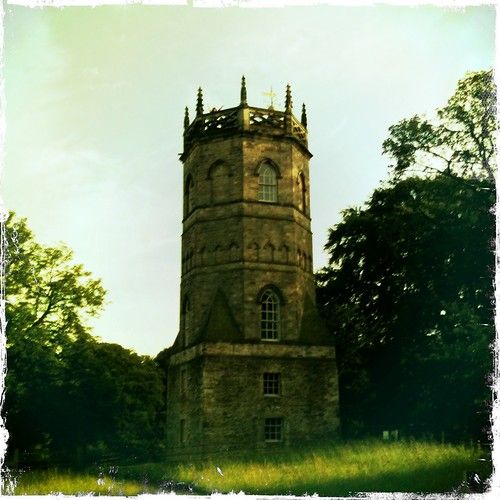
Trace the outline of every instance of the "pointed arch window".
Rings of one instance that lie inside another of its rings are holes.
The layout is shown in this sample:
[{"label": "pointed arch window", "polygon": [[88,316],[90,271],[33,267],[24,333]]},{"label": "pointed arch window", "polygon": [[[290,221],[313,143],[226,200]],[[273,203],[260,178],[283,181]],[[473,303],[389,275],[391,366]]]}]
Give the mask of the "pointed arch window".
[{"label": "pointed arch window", "polygon": [[188,296],[184,300],[182,310],[182,331],[183,347],[187,347],[188,344],[192,326],[191,305]]},{"label": "pointed arch window", "polygon": [[261,317],[261,340],[278,340],[280,331],[280,300],[276,293],[271,290],[265,290],[260,299]]},{"label": "pointed arch window", "polygon": [[189,215],[193,208],[193,204],[194,184],[193,179],[191,175],[188,175],[185,181],[185,191],[184,189],[185,197],[185,216]]},{"label": "pointed arch window", "polygon": [[259,187],[258,200],[266,202],[277,202],[277,173],[274,167],[270,163],[266,162],[267,163],[263,163],[259,169]]},{"label": "pointed arch window", "polygon": [[210,189],[211,203],[216,204],[222,202],[229,201],[231,198],[231,189],[232,185],[231,182],[232,172],[230,167],[223,160],[219,160],[213,163],[208,172],[208,179],[210,183]]},{"label": "pointed arch window", "polygon": [[301,172],[299,176],[299,187],[300,193],[299,208],[302,212],[306,212],[307,203],[306,190],[305,178],[303,173]]}]

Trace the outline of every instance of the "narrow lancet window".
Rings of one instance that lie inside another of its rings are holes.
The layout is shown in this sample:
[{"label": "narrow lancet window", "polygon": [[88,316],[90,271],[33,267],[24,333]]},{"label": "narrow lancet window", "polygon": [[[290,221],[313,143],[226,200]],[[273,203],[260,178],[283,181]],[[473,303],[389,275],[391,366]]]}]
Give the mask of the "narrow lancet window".
[{"label": "narrow lancet window", "polygon": [[193,208],[193,193],[194,183],[192,178],[189,174],[185,182],[185,216],[189,215]]},{"label": "narrow lancet window", "polygon": [[280,309],[280,302],[278,297],[272,290],[267,290],[262,294],[261,301],[261,340],[279,340]]},{"label": "narrow lancet window", "polygon": [[300,172],[299,179],[300,199],[299,204],[299,208],[302,212],[306,212],[307,203],[306,194],[306,188],[304,174]]},{"label": "narrow lancet window", "polygon": [[182,313],[182,331],[183,347],[187,347],[189,343],[190,339],[191,327],[192,327],[191,322],[191,305],[189,300],[190,299],[186,297],[183,304]]},{"label": "narrow lancet window", "polygon": [[259,192],[258,197],[259,201],[270,202],[277,202],[277,175],[276,171],[274,167],[268,163],[264,163],[259,170]]}]

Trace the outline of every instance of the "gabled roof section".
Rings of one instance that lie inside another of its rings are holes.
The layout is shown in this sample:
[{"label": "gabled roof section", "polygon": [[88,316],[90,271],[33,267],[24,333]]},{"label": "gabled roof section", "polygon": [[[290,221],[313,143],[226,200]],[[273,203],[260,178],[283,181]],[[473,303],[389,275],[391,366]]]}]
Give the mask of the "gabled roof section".
[{"label": "gabled roof section", "polygon": [[235,319],[225,295],[222,290],[218,289],[209,312],[206,324],[201,333],[200,340],[216,342],[231,341],[241,341],[241,330]]}]

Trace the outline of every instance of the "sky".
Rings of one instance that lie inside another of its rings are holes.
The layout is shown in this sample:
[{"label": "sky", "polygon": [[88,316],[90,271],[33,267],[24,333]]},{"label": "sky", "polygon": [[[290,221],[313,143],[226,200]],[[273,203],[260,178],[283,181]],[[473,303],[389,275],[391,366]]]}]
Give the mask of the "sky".
[{"label": "sky", "polygon": [[205,109],[237,106],[241,75],[246,75],[249,106],[268,107],[270,87],[276,92],[275,107],[283,110],[286,84],[291,83],[295,114],[300,117],[300,105],[305,101],[308,112],[309,149],[314,155],[311,161],[311,206],[315,269],[326,265],[328,257],[323,250],[329,228],[340,221],[343,208],[362,205],[382,180],[387,179],[390,160],[382,155],[381,145],[390,125],[415,114],[427,114],[444,105],[465,72],[493,68],[495,59],[495,11],[493,5],[453,9],[435,6],[311,6],[257,9],[124,5],[92,7],[36,8],[7,5],[4,18],[5,148],[0,190],[6,207],[27,218],[39,242],[50,246],[63,242],[74,250],[75,260],[102,280],[108,294],[105,310],[92,322],[95,336],[151,356],[172,344],[178,331],[182,217],[182,167],[177,155],[182,151],[184,106],[188,105],[193,118],[197,86],[203,87]]}]

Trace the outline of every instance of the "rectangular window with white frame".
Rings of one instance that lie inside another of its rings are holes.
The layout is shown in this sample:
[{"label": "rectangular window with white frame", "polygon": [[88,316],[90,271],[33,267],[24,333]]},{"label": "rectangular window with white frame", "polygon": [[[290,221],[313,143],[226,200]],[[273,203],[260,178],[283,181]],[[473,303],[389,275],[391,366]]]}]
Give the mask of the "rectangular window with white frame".
[{"label": "rectangular window with white frame", "polygon": [[267,396],[279,396],[281,393],[281,378],[280,373],[264,372],[263,375],[263,394]]},{"label": "rectangular window with white frame", "polygon": [[264,425],[264,438],[266,442],[279,442],[283,440],[283,418],[279,417],[273,417],[271,418],[265,418]]}]

